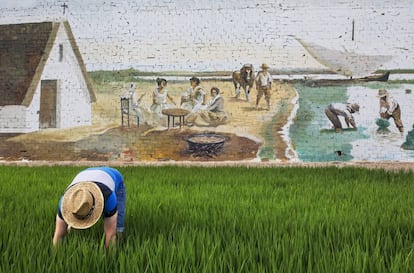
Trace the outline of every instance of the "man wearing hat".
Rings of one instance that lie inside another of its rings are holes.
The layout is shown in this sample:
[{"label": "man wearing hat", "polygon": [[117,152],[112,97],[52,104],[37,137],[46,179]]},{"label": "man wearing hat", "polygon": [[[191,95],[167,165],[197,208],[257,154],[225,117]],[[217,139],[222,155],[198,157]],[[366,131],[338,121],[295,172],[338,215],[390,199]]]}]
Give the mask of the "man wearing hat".
[{"label": "man wearing hat", "polygon": [[115,243],[117,232],[121,234],[124,230],[124,223],[126,194],[123,176],[118,170],[108,167],[93,167],[82,171],[77,174],[60,199],[56,219],[56,225],[53,240],[54,247],[61,241],[62,241],[70,228],[79,229],[86,229],[92,226],[103,216],[104,220],[105,246],[107,250],[111,243]]},{"label": "man wearing hat", "polygon": [[256,84],[256,88],[258,92],[256,102],[255,108],[257,109],[261,98],[264,94],[267,105],[267,110],[270,110],[270,102],[272,83],[273,80],[270,73],[268,71],[269,66],[266,64],[262,64],[261,67],[262,70],[258,72],[256,78],[255,77]]},{"label": "man wearing hat", "polygon": [[378,94],[378,95],[380,102],[380,117],[387,120],[391,118],[392,117],[396,126],[397,127],[401,134],[403,134],[404,129],[403,124],[401,120],[401,112],[400,107],[397,101],[391,96],[389,94],[386,89],[379,89]]},{"label": "man wearing hat", "polygon": [[326,115],[333,125],[333,127],[337,133],[342,132],[342,126],[341,122],[339,118],[341,116],[345,118],[345,121],[348,128],[350,127],[350,124],[353,128],[357,128],[355,121],[352,114],[359,111],[360,106],[356,103],[349,103],[345,104],[341,103],[332,103],[334,104],[329,104],[325,110]]}]

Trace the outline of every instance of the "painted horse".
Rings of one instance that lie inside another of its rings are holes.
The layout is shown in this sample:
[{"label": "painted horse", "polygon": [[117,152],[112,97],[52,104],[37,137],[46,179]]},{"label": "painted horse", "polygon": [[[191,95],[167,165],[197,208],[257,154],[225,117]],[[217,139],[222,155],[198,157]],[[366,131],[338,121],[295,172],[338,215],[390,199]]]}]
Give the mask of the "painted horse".
[{"label": "painted horse", "polygon": [[234,97],[239,98],[240,94],[240,89],[243,88],[247,102],[249,99],[250,90],[253,86],[254,82],[254,72],[253,65],[251,64],[246,64],[239,70],[237,70],[232,73],[232,80],[234,85],[235,91],[236,96]]}]

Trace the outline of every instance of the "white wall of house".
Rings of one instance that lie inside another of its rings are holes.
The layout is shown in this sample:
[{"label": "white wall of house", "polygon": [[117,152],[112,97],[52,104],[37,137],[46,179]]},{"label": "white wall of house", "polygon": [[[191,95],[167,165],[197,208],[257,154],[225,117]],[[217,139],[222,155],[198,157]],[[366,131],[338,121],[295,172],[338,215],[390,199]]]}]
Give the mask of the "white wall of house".
[{"label": "white wall of house", "polygon": [[[71,46],[68,35],[63,24],[61,24],[54,44],[49,56],[32,100],[28,107],[20,106],[6,106],[0,107],[0,133],[26,133],[39,130],[40,105],[41,83],[42,80],[57,80],[58,82],[56,124],[56,128],[67,128],[92,124],[92,108],[89,94],[85,80],[81,71],[80,65]],[[63,46],[63,54],[61,59],[60,52],[60,45]]]},{"label": "white wall of house", "polygon": [[32,131],[26,126],[26,107],[22,106],[14,105],[10,105],[6,106],[0,106],[0,122],[1,126],[0,129],[0,133],[11,133],[28,132]]},{"label": "white wall of house", "polygon": [[[91,125],[92,117],[92,107],[86,82],[81,71],[80,65],[70,44],[68,36],[63,25],[61,23],[57,36],[56,41],[53,47],[42,76],[42,80],[59,80],[59,88],[57,96],[57,128],[66,128],[85,125]],[[59,45],[63,45],[63,57],[60,61],[60,50]],[[40,82],[38,88],[40,94]]]}]

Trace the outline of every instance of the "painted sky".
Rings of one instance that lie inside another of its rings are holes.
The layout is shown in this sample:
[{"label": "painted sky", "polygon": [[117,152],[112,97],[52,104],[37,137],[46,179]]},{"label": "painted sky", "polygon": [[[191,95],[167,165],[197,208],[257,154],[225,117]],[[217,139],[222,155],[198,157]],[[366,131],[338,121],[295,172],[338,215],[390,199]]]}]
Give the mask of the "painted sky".
[{"label": "painted sky", "polygon": [[[189,71],[197,71],[232,70],[247,62],[258,65],[263,62],[269,63],[273,68],[322,68],[303,48],[293,37],[294,36],[336,49],[345,49],[372,55],[392,55],[392,60],[386,63],[383,68],[414,68],[414,15],[414,0],[393,1],[361,0],[356,1],[292,0],[273,1],[267,0],[175,0],[120,0],[116,1],[94,0],[81,1],[77,0],[60,1],[52,0],[2,0],[0,4],[0,24],[68,19],[86,63],[88,70],[106,69],[133,68],[150,71],[182,70]],[[355,22],[355,41],[351,41],[352,20]],[[62,3],[66,3],[68,7],[63,15]]]}]

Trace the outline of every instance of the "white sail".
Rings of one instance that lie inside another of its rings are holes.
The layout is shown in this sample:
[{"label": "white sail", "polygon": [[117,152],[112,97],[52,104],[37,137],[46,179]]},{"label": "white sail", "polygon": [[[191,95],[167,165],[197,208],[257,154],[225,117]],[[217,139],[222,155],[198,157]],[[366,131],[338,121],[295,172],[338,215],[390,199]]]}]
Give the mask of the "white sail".
[{"label": "white sail", "polygon": [[310,55],[323,65],[327,67],[335,73],[349,77],[362,77],[370,75],[380,68],[387,61],[391,60],[392,56],[380,55],[362,55],[345,49],[341,50],[332,49],[310,42],[306,42],[299,38],[295,37],[298,42],[308,51]]}]

